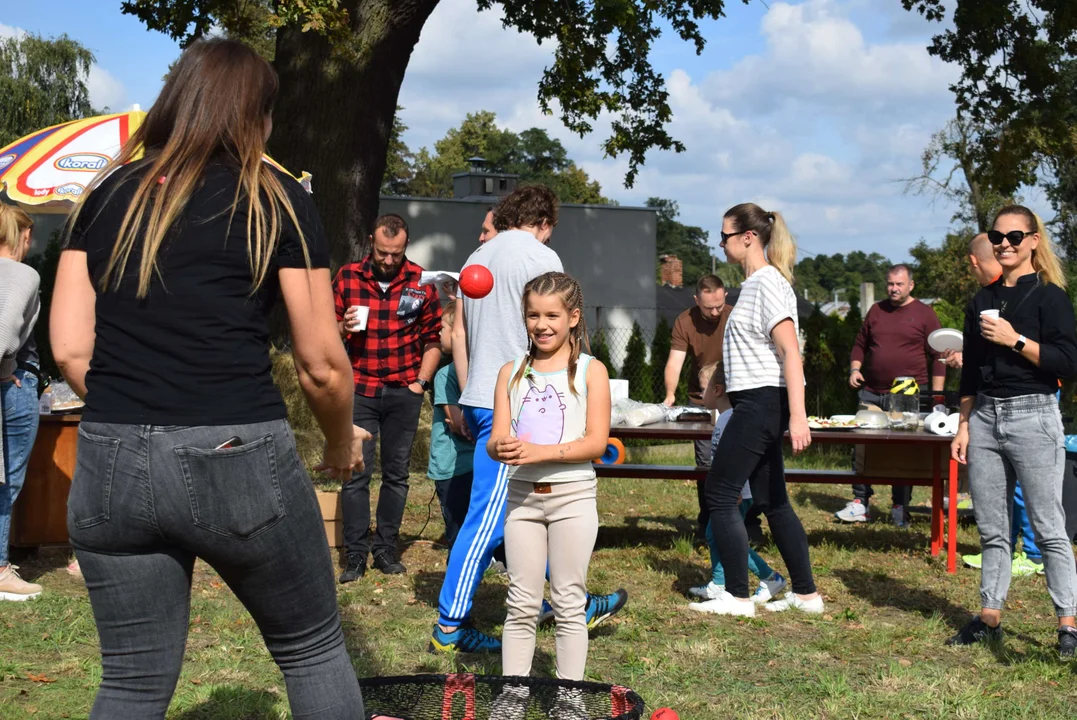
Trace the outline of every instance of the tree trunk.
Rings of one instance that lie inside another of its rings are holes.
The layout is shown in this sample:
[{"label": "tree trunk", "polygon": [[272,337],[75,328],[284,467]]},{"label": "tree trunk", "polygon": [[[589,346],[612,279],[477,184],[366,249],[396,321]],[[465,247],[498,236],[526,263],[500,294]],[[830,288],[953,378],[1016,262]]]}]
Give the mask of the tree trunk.
[{"label": "tree trunk", "polygon": [[277,35],[275,66],[280,78],[280,93],[274,116],[274,131],[270,144],[271,154],[295,175],[308,170],[313,176],[313,196],[328,234],[334,269],[361,256],[378,209],[379,195],[399,92],[415,44],[438,0],[346,0],[342,4],[350,13],[354,54],[335,53],[326,37],[294,27],[281,28]]}]

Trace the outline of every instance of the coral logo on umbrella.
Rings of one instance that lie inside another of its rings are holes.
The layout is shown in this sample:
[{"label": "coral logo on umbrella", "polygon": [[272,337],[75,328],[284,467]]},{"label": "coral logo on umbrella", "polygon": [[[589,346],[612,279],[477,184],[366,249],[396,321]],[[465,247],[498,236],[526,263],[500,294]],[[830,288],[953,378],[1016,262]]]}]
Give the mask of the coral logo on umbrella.
[{"label": "coral logo on umbrella", "polygon": [[85,152],[63,156],[55,161],[54,166],[58,169],[67,171],[88,172],[98,172],[104,169],[112,159],[108,156],[103,154],[90,152]]},{"label": "coral logo on umbrella", "polygon": [[0,158],[0,171],[6,168],[10,165],[17,159],[17,155],[13,154],[8,154]]},{"label": "coral logo on umbrella", "polygon": [[66,196],[79,197],[84,191],[84,186],[77,183],[70,183],[57,187],[54,191],[57,196]]}]

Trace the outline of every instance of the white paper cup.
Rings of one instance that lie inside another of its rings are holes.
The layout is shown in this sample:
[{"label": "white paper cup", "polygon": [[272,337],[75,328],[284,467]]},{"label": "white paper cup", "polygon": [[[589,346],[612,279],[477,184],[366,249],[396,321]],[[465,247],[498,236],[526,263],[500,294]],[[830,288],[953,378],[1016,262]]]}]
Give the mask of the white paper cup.
[{"label": "white paper cup", "polygon": [[369,314],[369,306],[354,305],[350,307],[357,312],[351,325],[345,328],[350,332],[361,332],[366,330]]},{"label": "white paper cup", "polygon": [[980,315],[981,319],[986,318],[990,318],[996,320],[1000,319],[1000,311],[997,309],[989,309],[981,311]]}]

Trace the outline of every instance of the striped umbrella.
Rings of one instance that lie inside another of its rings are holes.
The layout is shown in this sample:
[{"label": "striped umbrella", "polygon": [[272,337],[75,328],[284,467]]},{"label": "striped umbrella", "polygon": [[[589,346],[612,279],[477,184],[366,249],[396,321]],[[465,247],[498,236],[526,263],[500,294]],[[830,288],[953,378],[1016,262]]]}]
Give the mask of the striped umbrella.
[{"label": "striped umbrella", "polygon": [[[0,150],[0,189],[4,190],[8,198],[33,213],[50,212],[67,213],[96,175],[113,160],[147,115],[135,106],[132,111],[82,119],[46,128],[16,141]],[[297,180],[310,192],[311,187],[309,173],[304,173]],[[266,155],[263,159],[287,174],[285,169]]]}]

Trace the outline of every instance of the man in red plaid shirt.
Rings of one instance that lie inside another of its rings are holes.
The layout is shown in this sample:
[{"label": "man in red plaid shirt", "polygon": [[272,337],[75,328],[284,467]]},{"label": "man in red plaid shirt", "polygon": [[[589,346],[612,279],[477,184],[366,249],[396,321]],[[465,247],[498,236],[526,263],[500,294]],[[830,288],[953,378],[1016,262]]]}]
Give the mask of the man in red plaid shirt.
[{"label": "man in red plaid shirt", "polygon": [[[408,242],[408,225],[399,215],[381,215],[375,222],[371,254],[360,262],[342,266],[335,279],[334,288],[338,325],[352,361],[355,383],[354,422],[375,437],[364,445],[365,469],[344,485],[341,493],[347,564],[339,582],[351,582],[365,575],[368,552],[372,550],[374,567],[389,575],[407,572],[395,551],[409,487],[410,457],[424,395],[440,363],[441,308],[434,285],[419,285],[422,268],[404,257]],[[380,431],[382,482],[376,515],[376,528],[371,548],[369,484],[374,463],[375,441]]]}]

